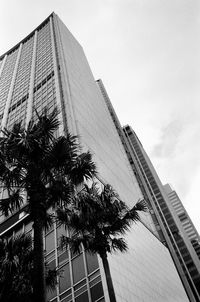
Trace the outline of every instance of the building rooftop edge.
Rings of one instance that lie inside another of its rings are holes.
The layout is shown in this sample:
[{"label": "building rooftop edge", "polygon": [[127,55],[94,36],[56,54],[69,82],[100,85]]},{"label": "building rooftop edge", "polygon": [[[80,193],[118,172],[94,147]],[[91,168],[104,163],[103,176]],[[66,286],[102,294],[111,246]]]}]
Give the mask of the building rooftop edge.
[{"label": "building rooftop edge", "polygon": [[0,59],[1,61],[3,57],[8,54],[15,50],[19,45],[25,41],[38,29],[46,22],[47,22],[47,20],[52,16],[56,14],[53,12],[46,18],[45,19],[45,20],[40,23],[35,29],[30,32],[32,33],[30,33],[24,38],[10,49],[4,53],[5,54],[0,55]]}]

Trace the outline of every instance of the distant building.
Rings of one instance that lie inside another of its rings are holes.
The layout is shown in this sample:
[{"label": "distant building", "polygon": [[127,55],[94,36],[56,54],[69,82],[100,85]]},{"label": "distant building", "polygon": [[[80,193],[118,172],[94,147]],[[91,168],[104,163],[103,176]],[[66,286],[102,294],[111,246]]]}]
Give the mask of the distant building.
[{"label": "distant building", "polygon": [[[0,119],[1,127],[11,128],[15,123],[20,121],[26,126],[30,119],[36,116],[36,110],[39,114],[46,106],[50,111],[57,106],[60,110],[59,116],[60,124],[59,134],[65,134],[67,130],[78,136],[84,150],[90,150],[93,154],[99,173],[99,179],[102,186],[106,183],[111,183],[121,198],[127,205],[132,206],[143,196],[136,177],[128,160],[124,147],[124,142],[118,128],[119,126],[114,120],[102,89],[96,83],[93,76],[82,48],[56,14],[52,13],[48,18],[26,37],[6,53],[0,57]],[[187,302],[188,298],[182,284],[167,247],[160,242],[158,233],[153,224],[152,216],[147,213],[143,218],[143,223],[135,224],[127,236],[129,248],[129,253],[109,256],[109,260],[116,296],[118,302],[159,302],[163,301],[174,302]],[[103,269],[98,257],[90,254],[84,250],[77,256],[68,250],[64,251],[59,248],[59,239],[65,229],[55,224],[54,226],[44,234],[46,260],[51,268],[56,267],[60,274],[59,281],[55,291],[48,293],[48,301],[55,302],[109,302],[107,287]],[[32,233],[32,222],[23,209],[7,218],[1,215],[0,220],[0,236],[10,236],[21,232]]]},{"label": "distant building", "polygon": [[131,127],[127,125],[123,129],[126,138],[125,141],[125,146],[130,163],[134,171],[142,192],[150,204],[151,211],[153,216],[155,215],[155,219],[158,223],[156,225],[162,242],[167,245],[189,297],[190,297],[191,301],[200,301],[200,261],[179,219],[175,212],[173,207],[153,166],[141,143],[136,134]]},{"label": "distant building", "polygon": [[187,234],[189,239],[191,242],[196,252],[199,259],[200,259],[200,237],[194,225],[182,203],[179,197],[175,191],[173,190],[169,184],[167,184],[163,186],[173,207],[178,217],[183,228]]}]

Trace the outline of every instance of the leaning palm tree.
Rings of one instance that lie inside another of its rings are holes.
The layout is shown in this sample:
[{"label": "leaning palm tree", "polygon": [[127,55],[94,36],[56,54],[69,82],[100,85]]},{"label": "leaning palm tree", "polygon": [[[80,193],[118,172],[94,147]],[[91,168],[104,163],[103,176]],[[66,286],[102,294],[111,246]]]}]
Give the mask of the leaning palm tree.
[{"label": "leaning palm tree", "polygon": [[33,222],[34,236],[34,268],[33,291],[35,301],[46,302],[45,279],[44,251],[43,244],[43,231],[47,224],[51,222],[52,217],[48,210],[52,207],[68,204],[72,195],[75,193],[77,185],[81,183],[86,179],[91,178],[95,175],[96,171],[90,152],[80,153],[80,147],[77,141],[77,137],[68,133],[64,136],[56,137],[58,131],[59,123],[56,109],[50,114],[45,110],[41,115],[37,115],[37,121],[31,120],[27,128],[22,127],[20,123],[14,125],[12,130],[3,130],[4,135],[0,140],[0,181],[5,198],[0,200],[0,210],[7,216],[11,213],[22,208],[26,201],[26,210],[29,214]]},{"label": "leaning palm tree", "polygon": [[68,227],[70,236],[62,238],[62,245],[69,245],[74,252],[79,252],[82,244],[88,252],[97,253],[101,257],[105,273],[110,301],[115,302],[116,300],[109,265],[107,258],[107,254],[116,251],[125,252],[128,247],[126,242],[123,236],[125,235],[126,231],[130,229],[132,223],[140,220],[139,211],[146,211],[147,207],[144,200],[138,201],[130,210],[124,202],[120,200],[117,194],[110,185],[105,185],[101,193],[95,183],[90,189],[86,184],[83,189],[74,200],[73,206],[68,207],[64,209],[59,207],[57,211],[59,221]]}]

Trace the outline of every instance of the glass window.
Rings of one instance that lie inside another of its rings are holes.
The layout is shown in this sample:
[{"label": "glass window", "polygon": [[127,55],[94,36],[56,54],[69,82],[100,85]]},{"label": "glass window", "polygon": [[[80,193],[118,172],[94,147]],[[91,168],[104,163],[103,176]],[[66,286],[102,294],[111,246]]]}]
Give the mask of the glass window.
[{"label": "glass window", "polygon": [[87,266],[88,274],[90,274],[91,273],[99,267],[98,262],[97,255],[95,254],[91,254],[87,252],[86,253]]},{"label": "glass window", "polygon": [[[56,287],[55,289],[52,290],[52,289],[47,290],[47,299],[50,300],[56,296],[57,295],[56,291]],[[48,262],[47,268],[51,270],[55,269],[56,265],[56,263],[54,259],[53,262],[52,260],[49,264]]]},{"label": "glass window", "polygon": [[56,263],[55,258],[54,260],[48,263],[47,268],[51,270],[54,270],[56,267]]},{"label": "glass window", "polygon": [[56,294],[56,289],[52,290],[51,289],[47,290],[47,299],[48,301],[55,297],[56,297],[57,293]]},{"label": "glass window", "polygon": [[75,298],[75,302],[89,302],[88,293],[87,291],[83,293],[79,296]]},{"label": "glass window", "polygon": [[[62,300],[59,301],[63,302],[72,302],[72,295],[71,295],[67,297]],[[57,301],[57,300],[56,299],[56,301]]]},{"label": "glass window", "polygon": [[59,265],[60,265],[67,261],[69,257],[68,252],[69,251],[65,251],[61,253],[58,258]]},{"label": "glass window", "polygon": [[66,264],[66,265],[62,267],[59,271],[59,285],[60,293],[61,293],[70,287],[71,287],[70,275],[69,264]]},{"label": "glass window", "polygon": [[67,234],[67,232],[65,226],[61,225],[62,226],[57,227],[57,243],[58,247],[60,244],[60,240],[63,235],[66,236]]},{"label": "glass window", "polygon": [[46,253],[48,253],[55,248],[54,237],[54,231],[52,232],[47,235],[46,236],[45,240],[46,246],[45,244]]},{"label": "glass window", "polygon": [[69,296],[71,297],[72,296],[71,291],[73,290],[70,289],[61,295],[60,296],[60,300],[64,301],[62,299]]},{"label": "glass window", "polygon": [[73,259],[72,263],[73,275],[73,279],[74,283],[76,283],[80,280],[84,278],[85,274],[84,264],[83,260],[83,256],[82,254],[77,257]]},{"label": "glass window", "polygon": [[83,280],[76,285],[74,287],[74,291],[76,291],[81,287],[86,284],[86,279]]},{"label": "glass window", "polygon": [[101,279],[100,274],[98,277],[90,281],[90,287],[91,287],[101,281]]},{"label": "glass window", "polygon": [[[74,292],[75,297],[79,296],[80,294],[87,290],[86,280],[84,280],[84,282],[85,284],[76,290],[75,290],[75,294]],[[73,288],[75,289],[75,287]]]},{"label": "glass window", "polygon": [[92,302],[96,302],[95,301],[103,296],[103,292],[102,283],[100,282],[94,286],[90,288],[91,294]]},{"label": "glass window", "polygon": [[[79,251],[75,252],[71,249],[70,248],[71,258],[74,258],[79,255],[79,252],[77,252]],[[82,250],[81,245],[80,247],[80,253]]]}]

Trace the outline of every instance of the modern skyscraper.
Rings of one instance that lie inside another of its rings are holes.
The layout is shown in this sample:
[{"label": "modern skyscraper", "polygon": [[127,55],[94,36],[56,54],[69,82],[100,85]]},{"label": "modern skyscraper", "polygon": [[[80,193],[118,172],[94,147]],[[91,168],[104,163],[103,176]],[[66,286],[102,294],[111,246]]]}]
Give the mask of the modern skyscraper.
[{"label": "modern skyscraper", "polygon": [[173,207],[174,211],[178,217],[183,228],[188,237],[192,244],[196,252],[199,259],[200,259],[200,237],[194,225],[180,199],[177,193],[173,190],[169,184],[165,184],[167,185],[164,185],[165,192],[167,193],[169,201],[170,201]]},{"label": "modern skyscraper", "polygon": [[[117,191],[122,199],[130,206],[134,205],[142,195],[138,182],[128,161],[122,141],[105,100],[94,79],[81,46],[54,12],[29,35],[5,54],[0,57],[0,115],[1,127],[11,128],[15,122],[20,121],[26,126],[32,116],[35,117],[35,109],[40,113],[45,106],[52,110],[56,105],[60,110],[59,118],[61,122],[59,131],[61,135],[67,130],[78,135],[83,148],[92,152],[99,171],[99,178],[102,183],[110,183]],[[158,239],[158,234],[154,235],[152,221],[150,215],[143,216],[144,223],[139,223],[128,233],[129,252],[123,255],[113,255],[109,257],[110,267],[117,299],[118,302],[132,301],[143,302],[187,302],[188,298],[167,248]],[[75,255],[69,251],[64,251],[59,248],[58,240],[65,230],[55,224],[52,229],[44,234],[46,260],[51,268],[56,267],[60,273],[59,281],[55,291],[48,294],[49,301],[101,302],[109,300],[105,278],[101,262],[96,255],[92,256],[83,250],[79,255]],[[21,232],[32,233],[32,222],[23,209],[7,218],[2,215],[0,219],[0,236],[7,236]]]},{"label": "modern skyscraper", "polygon": [[157,225],[161,240],[166,242],[183,283],[191,300],[200,301],[200,262],[188,237],[177,215],[174,210],[172,205],[154,168],[139,139],[136,134],[130,126],[126,126],[123,128],[126,139],[125,140],[125,147],[131,164],[139,183],[143,194],[149,202],[153,216],[155,215],[155,220],[159,221]]}]

